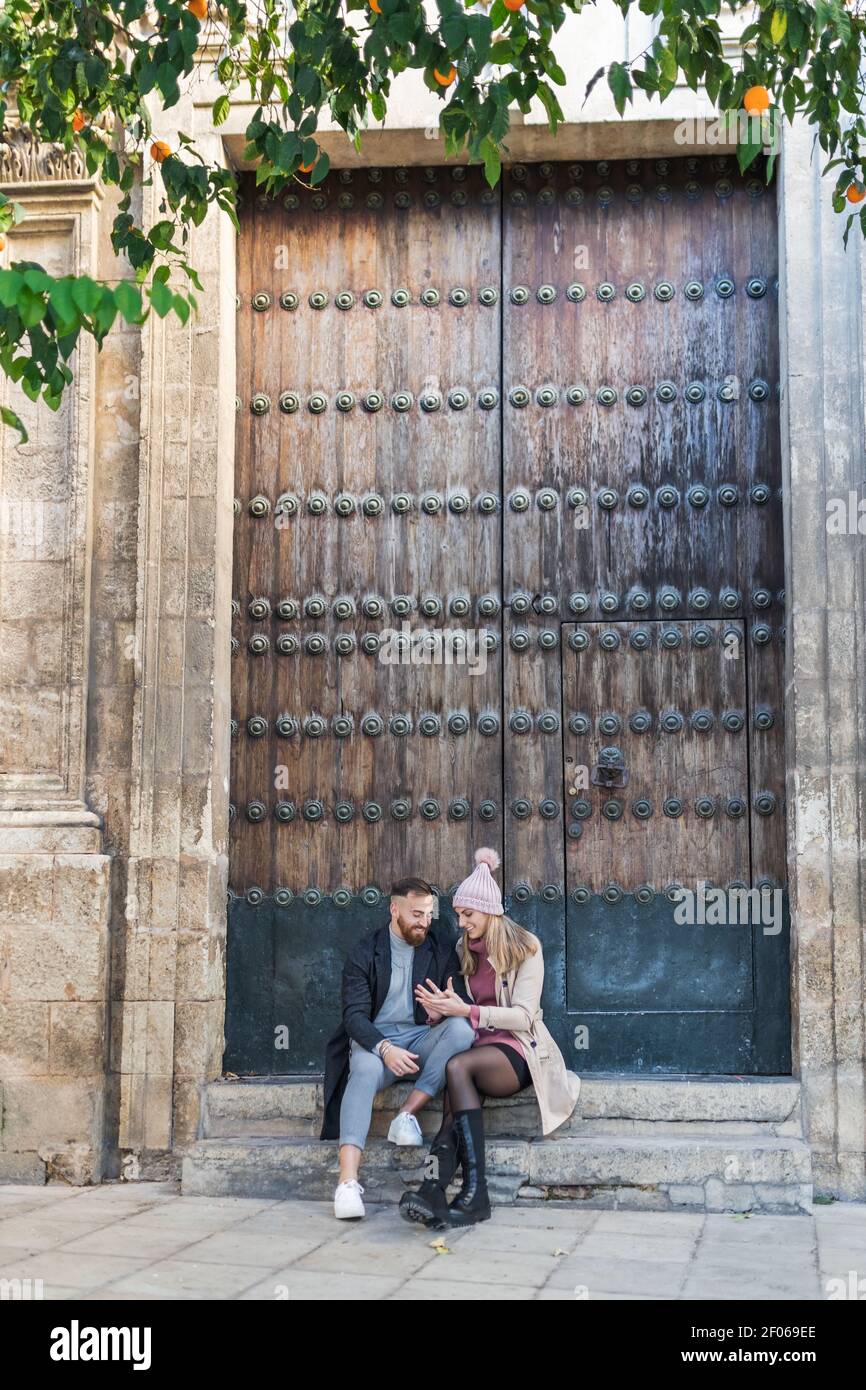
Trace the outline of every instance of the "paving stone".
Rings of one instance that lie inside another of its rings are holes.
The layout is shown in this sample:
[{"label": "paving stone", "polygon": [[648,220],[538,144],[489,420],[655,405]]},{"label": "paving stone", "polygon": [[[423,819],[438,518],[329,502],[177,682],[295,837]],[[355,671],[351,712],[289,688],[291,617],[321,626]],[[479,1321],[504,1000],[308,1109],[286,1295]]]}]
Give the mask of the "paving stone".
[{"label": "paving stone", "polygon": [[577,1302],[598,1301],[661,1301],[670,1302],[671,1300],[663,1295],[643,1293],[616,1293],[601,1291],[590,1291],[585,1298],[577,1298],[575,1294],[566,1289],[552,1288],[548,1286],[541,1290],[536,1296],[539,1301],[573,1301]]},{"label": "paving stone", "polygon": [[702,1240],[707,1244],[731,1245],[740,1248],[760,1247],[765,1248],[795,1248],[811,1249],[815,1243],[815,1230],[810,1218],[754,1216],[738,1221],[733,1215],[707,1214]]},{"label": "paving stone", "polygon": [[579,1231],[591,1229],[603,1213],[599,1211],[582,1208],[575,1208],[574,1204],[561,1204],[545,1203],[537,1207],[523,1207],[499,1206],[494,1207],[490,1224],[526,1229],[536,1228],[567,1229]]},{"label": "paving stone", "polygon": [[697,1236],[650,1235],[637,1233],[594,1231],[582,1239],[575,1253],[580,1256],[589,1256],[605,1258],[618,1258],[636,1260],[681,1262],[685,1267],[697,1248]]},{"label": "paving stone", "polygon": [[195,1199],[202,1204],[190,1209],[186,1206],[187,1198],[180,1198],[174,1201],[162,1203],[145,1211],[138,1211],[127,1218],[131,1223],[140,1224],[145,1223],[149,1226],[201,1228],[202,1233],[230,1226],[249,1216],[257,1215],[262,1209],[262,1204],[246,1199],[235,1199],[235,1204],[227,1206],[223,1199],[214,1199],[212,1203],[205,1199]]},{"label": "paving stone", "polygon": [[704,1229],[707,1218],[702,1214],[671,1212],[615,1212],[601,1211],[597,1215],[593,1228],[593,1232],[639,1234],[651,1236],[674,1236],[680,1238],[696,1236]]},{"label": "paving stone", "polygon": [[644,1261],[581,1255],[580,1251],[561,1262],[545,1286],[549,1288],[587,1288],[591,1295],[599,1292],[643,1294],[661,1294],[671,1298],[676,1297],[684,1283],[688,1266],[685,1261],[669,1261],[658,1259],[648,1259]]},{"label": "paving stone", "polygon": [[55,1183],[36,1185],[12,1183],[0,1184],[0,1197],[8,1196],[17,1198],[36,1204],[43,1201],[50,1201],[64,1197],[71,1200],[80,1195],[81,1189],[69,1187],[60,1183]]},{"label": "paving stone", "polygon": [[[464,1238],[469,1251],[515,1253],[522,1258],[524,1254],[553,1255],[558,1248],[571,1254],[579,1242],[588,1238],[585,1233],[572,1227],[555,1225],[518,1227],[497,1223],[494,1218],[471,1229]],[[444,1232],[449,1239],[454,1233]]]},{"label": "paving stone", "polygon": [[300,1273],[311,1271],[345,1274],[397,1276],[406,1279],[438,1257],[431,1248],[407,1242],[402,1247],[389,1243],[378,1247],[345,1240],[334,1240],[295,1261],[292,1268]]},{"label": "paving stone", "polygon": [[[62,1221],[58,1219],[50,1220],[41,1214],[37,1217],[28,1213],[0,1221],[0,1243],[5,1245],[22,1246],[34,1251],[54,1249],[90,1228],[88,1223]],[[93,1227],[109,1224],[110,1218],[106,1216],[103,1220],[92,1222]]]},{"label": "paving stone", "polygon": [[392,1294],[405,1283],[401,1277],[367,1274],[362,1275],[301,1271],[293,1266],[280,1271],[243,1292],[240,1296],[241,1301],[258,1300],[282,1301],[287,1290],[288,1300],[333,1301],[363,1301],[383,1299]]},{"label": "paving stone", "polygon": [[229,1230],[215,1233],[186,1247],[183,1258],[190,1260],[251,1266],[261,1269],[276,1269],[309,1253],[321,1244],[321,1238],[315,1235],[291,1236],[261,1232],[249,1233],[233,1227]]},{"label": "paving stone", "polygon": [[256,1280],[256,1272],[250,1266],[186,1261],[167,1259],[149,1265],[125,1277],[106,1284],[106,1290],[145,1296],[166,1295],[178,1300],[221,1299],[236,1297]]},{"label": "paving stone", "polygon": [[459,1281],[451,1282],[426,1278],[416,1278],[409,1281],[389,1297],[389,1301],[421,1300],[426,1301],[507,1301],[534,1300],[538,1291],[530,1285],[513,1285]]},{"label": "paving stone", "polygon": [[100,1255],[141,1257],[155,1261],[173,1256],[200,1243],[206,1231],[168,1229],[164,1227],[150,1228],[143,1224],[131,1225],[122,1220],[104,1227],[79,1235],[68,1241],[61,1247],[64,1252]]},{"label": "paving stone", "polygon": [[88,1255],[52,1250],[50,1254],[42,1252],[28,1257],[16,1270],[18,1277],[41,1278],[46,1290],[58,1285],[91,1289],[142,1270],[148,1264],[147,1260],[105,1255]]},{"label": "paving stone", "polygon": [[542,1287],[558,1265],[559,1259],[551,1254],[523,1253],[518,1260],[504,1260],[501,1253],[495,1250],[475,1252],[468,1242],[465,1253],[462,1247],[453,1248],[451,1254],[436,1257],[424,1270],[423,1278],[451,1282],[486,1283],[496,1287],[515,1285],[537,1288]]}]

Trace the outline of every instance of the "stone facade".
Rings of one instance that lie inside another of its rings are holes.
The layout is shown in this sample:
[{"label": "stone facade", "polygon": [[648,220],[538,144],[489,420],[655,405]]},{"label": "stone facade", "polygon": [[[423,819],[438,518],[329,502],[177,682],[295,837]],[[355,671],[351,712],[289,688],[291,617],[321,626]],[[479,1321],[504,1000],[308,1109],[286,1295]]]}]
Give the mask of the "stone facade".
[{"label": "stone facade", "polygon": [[[198,314],[186,325],[152,316],[142,329],[115,328],[99,355],[86,340],[78,350],[75,387],[58,415],[14,398],[31,434],[25,447],[8,431],[0,439],[0,699],[0,1180],[88,1182],[111,1176],[148,1177],[174,1170],[198,1134],[204,1084],[220,1075],[223,1045],[229,744],[229,663],[234,425],[235,234],[226,218],[213,214],[193,235],[192,258],[205,284]],[[866,573],[863,536],[827,534],[826,500],[863,490],[864,364],[863,251],[855,235],[846,254],[807,128],[786,135],[779,191],[788,618],[788,813],[793,922],[794,1051],[817,1187],[847,1199],[866,1198],[866,1056],[864,1052],[864,779],[866,775]],[[29,218],[10,237],[9,255],[106,277],[127,274],[109,248],[112,196],[53,153],[20,143],[0,156],[0,183],[25,204]],[[641,106],[620,122],[601,84],[582,110],[585,79],[610,54],[611,17],[599,43],[563,44],[570,57],[565,126],[554,140],[539,113],[514,126],[512,159],[681,154],[677,125],[710,109],[684,90],[664,108]],[[336,131],[322,138],[336,163],[438,163],[435,102],[407,76],[384,130],[367,135],[360,157]],[[213,94],[205,83],[159,120],[159,138],[193,132],[205,157],[238,164],[248,112],[239,105],[218,133],[209,126]]]}]

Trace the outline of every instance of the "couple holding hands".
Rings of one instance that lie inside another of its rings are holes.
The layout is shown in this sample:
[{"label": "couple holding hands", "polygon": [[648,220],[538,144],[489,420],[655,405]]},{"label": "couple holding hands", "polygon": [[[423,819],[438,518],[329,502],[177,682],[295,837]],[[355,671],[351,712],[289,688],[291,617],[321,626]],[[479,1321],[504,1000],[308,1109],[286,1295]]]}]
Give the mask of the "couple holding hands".
[{"label": "couple holding hands", "polygon": [[[351,953],[342,972],[342,1022],[327,1044],[321,1140],[339,1138],[340,1176],[333,1203],[337,1219],[355,1219],[365,1216],[359,1172],[376,1092],[398,1080],[413,1080],[412,1091],[391,1124],[387,1138],[396,1145],[422,1146],[424,1141],[416,1116],[444,1086],[442,1125],[431,1143],[421,1187],[403,1194],[399,1211],[407,1220],[438,1228],[487,1220],[491,1214],[486,1179],[483,1098],[509,1096],[533,1086],[538,1104],[543,1135],[551,1133],[571,1115],[579,1095],[580,1079],[566,1069],[562,1055],[542,1020],[540,1004],[545,970],[540,940],[505,914],[501,893],[493,874],[500,861],[495,849],[478,849],[474,869],[452,896],[460,930],[456,946],[447,927],[433,920],[437,904],[433,888],[422,878],[403,878],[391,887],[389,922],[366,936]],[[449,1204],[446,1189],[460,1169],[463,1184]]]}]

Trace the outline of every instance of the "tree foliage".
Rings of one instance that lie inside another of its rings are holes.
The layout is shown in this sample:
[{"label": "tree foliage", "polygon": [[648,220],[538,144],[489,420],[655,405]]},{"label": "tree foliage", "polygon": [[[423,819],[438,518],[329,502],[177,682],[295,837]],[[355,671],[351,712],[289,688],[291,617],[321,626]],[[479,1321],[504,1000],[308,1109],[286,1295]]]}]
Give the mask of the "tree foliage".
[{"label": "tree foliage", "polygon": [[[160,115],[177,104],[197,66],[216,84],[211,118],[217,128],[228,118],[233,101],[252,103],[245,156],[256,163],[258,184],[273,193],[298,180],[314,185],[326,176],[330,163],[317,138],[323,118],[331,118],[359,148],[364,129],[385,119],[395,77],[414,68],[441,103],[439,120],[447,157],[462,155],[483,164],[491,186],[499,177],[512,113],[542,103],[552,132],[564,120],[558,94],[567,81],[556,52],[566,18],[587,8],[586,25],[595,19],[584,0],[495,0],[486,7],[442,0],[300,0],[292,7],[279,0],[225,0],[218,5],[197,0],[4,0],[0,18],[0,126],[23,125],[40,141],[81,150],[88,170],[120,190],[111,243],[134,271],[131,279],[109,285],[84,276],[55,278],[33,263],[15,262],[0,273],[0,368],[29,394],[56,409],[72,377],[70,359],[82,331],[101,343],[117,317],[138,324],[148,313],[190,315],[200,282],[189,257],[190,232],[214,205],[235,221],[235,178],[229,170],[205,160],[185,133],[165,142],[159,129]],[[586,91],[605,78],[621,115],[638,92],[664,102],[683,80],[695,93],[703,87],[720,112],[737,112],[749,91],[768,103],[767,119],[805,117],[836,176],[833,205],[845,217],[845,240],[856,216],[866,233],[863,102],[864,0],[763,0],[747,5],[716,0],[614,0],[624,17],[633,9],[652,18],[654,36],[644,51],[629,61],[612,61],[593,75]],[[134,196],[139,183],[158,187],[158,221],[144,226]],[[744,21],[737,63],[727,60],[721,23],[734,12]],[[0,194],[0,237],[22,219],[21,206]],[[756,158],[764,143],[761,130],[740,144],[741,167]],[[23,430],[19,420],[5,407],[4,420]]]}]

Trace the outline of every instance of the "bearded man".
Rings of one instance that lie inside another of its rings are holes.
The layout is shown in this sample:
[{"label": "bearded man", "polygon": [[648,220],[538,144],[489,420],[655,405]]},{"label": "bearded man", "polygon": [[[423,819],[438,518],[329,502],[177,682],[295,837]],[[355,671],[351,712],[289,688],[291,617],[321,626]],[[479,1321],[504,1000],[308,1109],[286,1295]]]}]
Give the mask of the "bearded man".
[{"label": "bearded man", "polygon": [[376,1093],[399,1079],[413,1079],[413,1090],[389,1127],[388,1140],[397,1145],[421,1146],[424,1141],[416,1115],[443,1087],[448,1059],[471,1046],[476,1033],[465,1016],[432,1016],[417,997],[417,986],[452,989],[469,1003],[453,938],[444,925],[432,923],[437,898],[429,882],[411,876],[394,883],[390,895],[390,921],[363,938],[349,955],[342,973],[342,1020],[327,1045],[324,1086],[324,1120],[319,1139],[339,1139],[340,1176],[333,1203],[337,1219],[357,1219],[365,1215],[359,1173]]}]

